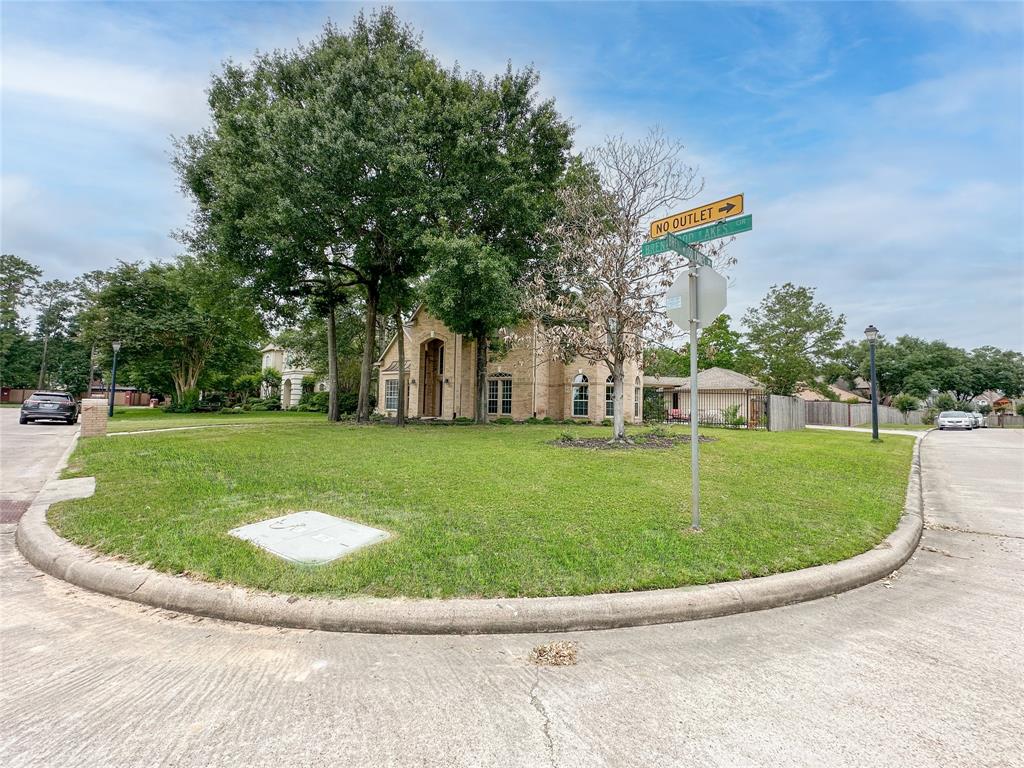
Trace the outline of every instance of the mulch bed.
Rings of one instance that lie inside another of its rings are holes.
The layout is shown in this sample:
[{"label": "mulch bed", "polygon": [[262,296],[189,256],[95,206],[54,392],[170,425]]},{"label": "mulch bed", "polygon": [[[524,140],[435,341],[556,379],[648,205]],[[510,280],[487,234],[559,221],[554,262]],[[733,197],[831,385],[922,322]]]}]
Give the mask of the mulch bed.
[{"label": "mulch bed", "polygon": [[[627,436],[631,442],[623,443],[611,443],[607,437],[563,437],[550,442],[549,444],[561,447],[607,450],[656,449],[668,449],[680,444],[690,444],[690,435],[675,434],[641,433]],[[699,435],[699,443],[715,442],[717,438]]]}]

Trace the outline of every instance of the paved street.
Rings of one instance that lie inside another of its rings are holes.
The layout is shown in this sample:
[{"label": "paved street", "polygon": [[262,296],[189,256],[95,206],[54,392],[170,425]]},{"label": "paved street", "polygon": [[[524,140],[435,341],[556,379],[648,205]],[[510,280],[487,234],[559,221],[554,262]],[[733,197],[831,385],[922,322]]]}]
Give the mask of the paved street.
[{"label": "paved street", "polygon": [[18,425],[19,408],[1,408],[0,413],[0,502],[1,524],[20,515],[42,487],[55,466],[80,428],[80,424],[73,426],[58,422],[41,421],[25,425]]},{"label": "paved street", "polygon": [[[380,637],[251,627],[173,614],[89,593],[39,573],[17,554],[10,531],[2,535],[2,690],[0,694],[0,764],[7,766],[573,766],[816,765],[1007,766],[1024,764],[1024,731],[1019,724],[1024,681],[1024,430],[989,430],[966,433],[931,433],[922,447],[927,527],[920,550],[895,578],[845,594],[788,608],[686,624],[557,636],[580,641],[580,661],[575,667],[537,668],[526,661],[530,648],[552,636]],[[37,477],[7,470],[51,462],[71,429],[40,427],[22,431],[2,412],[4,493],[25,493]]]}]

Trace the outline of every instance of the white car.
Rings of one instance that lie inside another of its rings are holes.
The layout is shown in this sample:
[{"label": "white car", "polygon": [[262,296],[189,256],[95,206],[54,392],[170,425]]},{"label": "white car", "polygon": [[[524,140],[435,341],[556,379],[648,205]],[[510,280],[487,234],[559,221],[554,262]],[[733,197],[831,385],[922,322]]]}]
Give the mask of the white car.
[{"label": "white car", "polygon": [[969,431],[974,428],[974,420],[971,414],[960,411],[946,411],[939,414],[936,424],[939,430],[950,429],[964,429]]},{"label": "white car", "polygon": [[972,416],[974,423],[974,428],[983,428],[987,427],[986,417],[980,412],[972,412],[967,415]]}]

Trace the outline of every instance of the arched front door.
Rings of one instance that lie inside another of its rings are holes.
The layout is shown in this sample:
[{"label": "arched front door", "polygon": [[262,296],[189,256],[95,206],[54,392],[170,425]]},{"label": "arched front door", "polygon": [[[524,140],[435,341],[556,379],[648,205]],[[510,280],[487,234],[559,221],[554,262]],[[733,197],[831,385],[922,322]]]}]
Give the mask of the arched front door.
[{"label": "arched front door", "polygon": [[286,379],[282,382],[281,399],[281,404],[283,409],[288,409],[291,405],[291,397],[292,383],[290,379]]},{"label": "arched front door", "polygon": [[424,417],[439,417],[442,413],[443,384],[444,368],[444,343],[441,339],[431,338],[422,345],[421,352],[420,415]]}]

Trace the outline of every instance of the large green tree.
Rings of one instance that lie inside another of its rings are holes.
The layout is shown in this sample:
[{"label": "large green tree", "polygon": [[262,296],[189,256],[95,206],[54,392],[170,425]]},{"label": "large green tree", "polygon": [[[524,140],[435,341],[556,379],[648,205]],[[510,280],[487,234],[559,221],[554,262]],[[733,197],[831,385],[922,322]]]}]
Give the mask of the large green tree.
[{"label": "large green tree", "polygon": [[[718,367],[745,373],[752,373],[756,365],[752,355],[745,343],[740,332],[730,327],[731,317],[727,314],[722,314],[706,327],[699,332],[697,348],[698,356],[698,370]],[[688,377],[690,373],[689,345],[678,349],[663,346],[649,348],[645,355],[644,371],[647,375]]]},{"label": "large green tree", "polygon": [[29,387],[34,384],[37,371],[37,348],[27,331],[27,311],[34,291],[42,275],[42,271],[29,262],[13,254],[1,254],[0,259],[0,383],[4,386]]},{"label": "large green tree", "polygon": [[445,73],[423,49],[417,35],[387,8],[369,17],[360,14],[347,35],[328,25],[312,45],[257,56],[249,67],[229,65],[214,80],[210,94],[213,129],[180,142],[177,163],[185,188],[196,198],[197,212],[192,238],[239,267],[258,290],[265,307],[285,316],[293,299],[324,310],[329,348],[330,418],[337,419],[336,312],[353,288],[360,292],[365,315],[358,416],[365,421],[369,415],[370,376],[384,282],[415,279],[423,272],[425,253],[419,237],[437,220],[443,196],[437,158],[440,142],[457,138],[443,135],[447,92]]},{"label": "large green tree", "polygon": [[508,68],[504,74],[489,80],[476,73],[460,78],[454,75],[448,82],[451,94],[445,112],[445,140],[441,145],[441,166],[445,192],[443,199],[445,210],[435,233],[423,238],[433,259],[424,294],[428,309],[451,329],[475,341],[475,412],[478,423],[486,420],[486,373],[489,349],[499,328],[514,326],[522,315],[523,274],[535,270],[550,250],[547,227],[559,208],[558,192],[565,179],[573,128],[558,114],[553,102],[537,96],[538,72],[529,68],[519,71]]},{"label": "large green tree", "polygon": [[36,387],[42,389],[49,385],[48,369],[51,341],[59,343],[66,340],[71,336],[72,324],[78,312],[78,296],[75,285],[71,282],[60,280],[50,280],[40,283],[33,296],[33,305],[37,311],[36,324],[36,333],[41,345],[39,368]]},{"label": "large green tree", "polygon": [[814,301],[814,289],[787,283],[781,286],[773,286],[760,304],[747,310],[742,321],[748,329],[746,339],[757,363],[756,375],[770,394],[794,395],[800,385],[812,382],[829,360],[834,358],[844,333],[845,318],[842,314],[836,315],[823,303]]},{"label": "large green tree", "polygon": [[215,377],[232,379],[253,369],[258,356],[258,342],[265,332],[251,298],[232,276],[218,265],[189,256],[171,265],[122,263],[109,274],[83,319],[104,355],[114,340],[122,342],[117,364],[127,379],[143,390],[164,392],[172,391],[177,402]]}]

